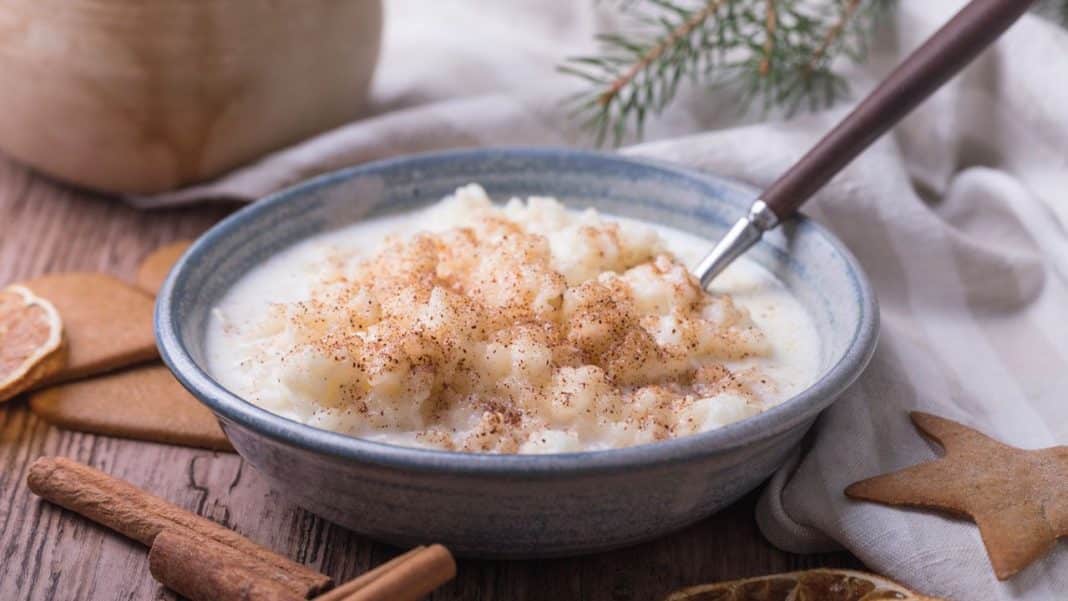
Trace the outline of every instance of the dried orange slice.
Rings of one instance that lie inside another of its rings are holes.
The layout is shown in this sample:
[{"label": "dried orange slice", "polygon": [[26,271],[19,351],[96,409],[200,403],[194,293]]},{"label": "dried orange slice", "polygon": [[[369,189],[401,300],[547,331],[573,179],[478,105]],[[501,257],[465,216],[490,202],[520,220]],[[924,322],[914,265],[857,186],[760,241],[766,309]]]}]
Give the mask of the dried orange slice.
[{"label": "dried orange slice", "polygon": [[35,295],[23,286],[13,285],[0,290],[0,402],[10,399],[45,378],[59,371],[63,366],[65,359],[61,318],[52,303]]},{"label": "dried orange slice", "polygon": [[786,573],[691,587],[669,595],[665,601],[942,601],[935,598],[917,594],[890,580],[873,574],[849,570],[827,569],[814,570]]}]

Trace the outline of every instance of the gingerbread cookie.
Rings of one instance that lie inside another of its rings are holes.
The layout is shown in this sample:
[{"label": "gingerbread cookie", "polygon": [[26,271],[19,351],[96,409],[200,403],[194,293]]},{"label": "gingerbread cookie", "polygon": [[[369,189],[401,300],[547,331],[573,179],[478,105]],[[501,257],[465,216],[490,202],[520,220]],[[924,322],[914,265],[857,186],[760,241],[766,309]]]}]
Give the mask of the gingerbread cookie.
[{"label": "gingerbread cookie", "polygon": [[232,450],[214,415],[187,392],[163,365],[150,365],[133,368],[91,379],[57,386],[36,392],[30,399],[30,408],[45,420],[61,428],[127,438],[221,450]]},{"label": "gingerbread cookie", "polygon": [[1009,578],[1049,551],[1058,537],[1068,535],[1068,445],[1036,450],[1023,450],[1003,444],[961,424],[926,413],[912,412],[911,417],[916,427],[943,447],[946,454],[940,459],[855,483],[846,488],[845,493],[848,497],[893,505],[904,505],[945,511],[954,515],[967,516],[976,522],[996,575],[1001,581]]},{"label": "gingerbread cookie", "polygon": [[68,354],[65,367],[48,379],[49,382],[62,382],[109,371],[158,358],[153,329],[154,301],[152,297],[106,274],[70,272],[44,275],[24,283],[25,287],[54,304],[61,318],[68,345]]},{"label": "gingerbread cookie", "polygon": [[172,267],[193,242],[188,240],[183,240],[168,244],[158,248],[145,257],[137,272],[136,281],[137,286],[153,296],[157,295]]}]

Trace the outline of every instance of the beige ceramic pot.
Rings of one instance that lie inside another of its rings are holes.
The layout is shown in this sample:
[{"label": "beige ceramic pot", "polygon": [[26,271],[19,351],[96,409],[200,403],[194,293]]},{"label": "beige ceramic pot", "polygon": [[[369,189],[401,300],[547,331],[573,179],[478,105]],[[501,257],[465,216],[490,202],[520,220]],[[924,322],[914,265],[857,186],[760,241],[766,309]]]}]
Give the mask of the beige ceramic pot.
[{"label": "beige ceramic pot", "polygon": [[119,193],[152,193],[207,179],[284,146],[358,116],[378,54],[382,15],[381,0],[0,0],[0,150],[55,177],[90,188]]}]

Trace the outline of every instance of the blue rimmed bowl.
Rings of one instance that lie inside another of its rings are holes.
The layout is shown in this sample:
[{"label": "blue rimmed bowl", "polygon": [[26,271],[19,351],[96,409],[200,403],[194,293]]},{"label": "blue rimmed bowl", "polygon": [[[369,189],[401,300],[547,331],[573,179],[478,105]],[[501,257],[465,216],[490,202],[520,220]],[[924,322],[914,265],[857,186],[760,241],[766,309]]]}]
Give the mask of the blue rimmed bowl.
[{"label": "blue rimmed bowl", "polygon": [[156,332],[163,359],[183,385],[215,413],[236,450],[276,488],[310,511],[374,538],[401,545],[439,541],[460,554],[513,558],[578,554],[628,545],[676,530],[718,510],[754,488],[780,466],[818,416],[860,375],[875,348],[878,315],[875,298],[859,265],[843,245],[818,224],[800,216],[769,235],[748,254],[784,281],[814,318],[821,341],[822,376],[807,389],[774,409],[719,429],[674,440],[616,450],[548,455],[489,455],[415,449],[358,439],[291,421],[246,402],[215,381],[206,365],[205,341],[210,312],[237,279],[275,253],[303,239],[365,218],[406,211],[437,201],[465,183],[480,182],[494,198],[550,194],[567,204],[663,224],[715,240],[746,210],[756,192],[742,184],[679,167],[599,153],[551,149],[480,149],[419,155],[378,162],[327,174],[273,195],[231,215],[202,236],[174,267],[157,300]]}]

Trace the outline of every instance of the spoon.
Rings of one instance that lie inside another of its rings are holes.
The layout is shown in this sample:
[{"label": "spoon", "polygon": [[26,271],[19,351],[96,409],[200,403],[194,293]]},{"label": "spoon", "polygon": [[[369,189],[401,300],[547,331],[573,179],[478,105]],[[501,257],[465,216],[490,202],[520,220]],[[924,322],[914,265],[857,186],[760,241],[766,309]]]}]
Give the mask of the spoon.
[{"label": "spoon", "polygon": [[834,128],[755,200],[745,217],[739,219],[695,269],[694,273],[705,287],[734,260],[756,243],[763,234],[794,214],[801,205],[866,148],[971,61],[1016,21],[1034,0],[973,0],[908,57]]}]

